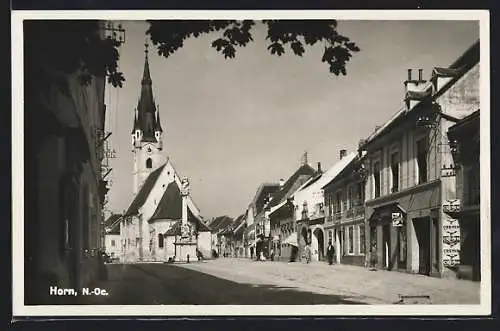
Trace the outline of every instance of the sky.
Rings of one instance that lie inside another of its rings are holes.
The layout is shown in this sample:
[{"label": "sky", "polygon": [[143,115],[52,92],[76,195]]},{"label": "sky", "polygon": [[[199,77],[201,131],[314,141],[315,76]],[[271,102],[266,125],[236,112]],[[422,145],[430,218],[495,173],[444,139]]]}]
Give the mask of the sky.
[{"label": "sky", "polygon": [[[289,53],[280,57],[269,54],[265,38],[265,26],[261,24],[254,25],[253,36],[255,41],[244,48],[237,49],[236,58],[227,60],[209,45],[218,37],[218,33],[187,40],[184,47],[168,58],[160,57],[151,46],[149,56],[154,96],[159,107],[163,131],[164,154],[171,159],[179,175],[190,177],[191,196],[205,218],[226,215],[236,217],[245,211],[261,182],[275,182],[290,177],[299,166],[302,155],[307,151],[309,164],[316,168],[319,161],[323,170],[329,169],[339,160],[339,150],[355,151],[359,142],[403,107],[404,83],[409,68],[422,68],[424,79],[429,79],[433,66],[447,67],[479,38],[479,23],[475,21],[357,21],[339,21],[338,32],[352,39],[361,49],[347,64],[347,76],[336,76],[329,73],[328,65],[321,62],[323,45],[307,48],[303,58]],[[122,21],[126,34],[126,42],[120,48],[119,67],[127,79],[123,88],[117,89],[109,85],[106,90],[107,128],[112,134],[109,139],[110,147],[116,151],[116,158],[109,161],[112,168],[108,209],[118,213],[126,209],[132,200],[132,183],[133,155],[130,135],[139,94],[144,62],[144,45],[148,23],[139,21]]]}]

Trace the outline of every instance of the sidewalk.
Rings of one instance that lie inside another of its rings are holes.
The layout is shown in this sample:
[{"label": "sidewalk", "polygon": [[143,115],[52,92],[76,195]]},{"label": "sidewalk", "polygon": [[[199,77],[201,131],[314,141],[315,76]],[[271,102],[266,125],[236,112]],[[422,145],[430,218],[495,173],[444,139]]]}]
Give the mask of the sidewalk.
[{"label": "sidewalk", "polygon": [[183,267],[239,282],[267,283],[277,285],[285,285],[326,294],[341,294],[363,299],[366,303],[377,304],[394,304],[400,299],[400,295],[407,296],[428,296],[429,298],[416,299],[417,303],[432,304],[480,304],[480,286],[478,282],[450,279],[441,279],[420,275],[380,270],[376,271],[371,271],[362,267],[347,265],[336,265],[330,266],[321,262],[311,264],[278,262],[258,262],[247,259],[232,258],[225,258],[216,260],[181,266]]}]

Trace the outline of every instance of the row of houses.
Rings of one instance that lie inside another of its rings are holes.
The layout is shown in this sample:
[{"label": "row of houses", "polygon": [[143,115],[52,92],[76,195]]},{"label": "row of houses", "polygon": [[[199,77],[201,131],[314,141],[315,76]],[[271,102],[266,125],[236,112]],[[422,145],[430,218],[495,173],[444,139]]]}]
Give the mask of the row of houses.
[{"label": "row of houses", "polygon": [[345,150],[339,151],[339,161],[326,171],[322,171],[320,162],[316,168],[309,166],[306,153],[302,163],[288,179],[260,185],[253,199],[236,223],[229,223],[226,229],[219,231],[225,248],[230,254],[252,258],[263,256],[286,261],[302,261],[310,251],[312,261],[323,261],[329,240],[333,243],[336,263],[348,264],[441,277],[480,279],[480,225],[479,204],[480,200],[479,129],[479,42],[477,42],[447,68],[434,67],[429,79],[424,79],[422,70],[408,70],[408,77],[404,84],[404,107],[385,123],[359,142],[357,149],[349,153]]}]

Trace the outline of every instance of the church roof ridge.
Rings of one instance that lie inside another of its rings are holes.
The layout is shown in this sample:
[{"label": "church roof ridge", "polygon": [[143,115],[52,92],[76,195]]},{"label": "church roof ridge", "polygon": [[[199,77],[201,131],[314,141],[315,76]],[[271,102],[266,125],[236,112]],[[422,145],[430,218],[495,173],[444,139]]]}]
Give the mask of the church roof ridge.
[{"label": "church roof ridge", "polygon": [[134,198],[124,215],[125,216],[137,215],[139,210],[144,204],[151,191],[160,175],[166,164],[164,164],[157,169],[151,172],[144,182],[136,196]]}]

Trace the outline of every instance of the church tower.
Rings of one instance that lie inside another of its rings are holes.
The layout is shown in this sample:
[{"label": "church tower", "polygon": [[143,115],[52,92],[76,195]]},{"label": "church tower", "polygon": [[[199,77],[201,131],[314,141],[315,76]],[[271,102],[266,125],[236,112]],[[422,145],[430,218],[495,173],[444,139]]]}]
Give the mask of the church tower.
[{"label": "church tower", "polygon": [[135,196],[149,174],[164,163],[164,159],[162,153],[163,146],[162,137],[163,132],[160,121],[159,106],[156,107],[152,89],[152,83],[148,60],[148,45],[146,42],[145,47],[145,61],[143,75],[141,83],[141,90],[139,100],[134,115],[133,128],[131,132],[134,158],[133,177],[133,194]]}]

